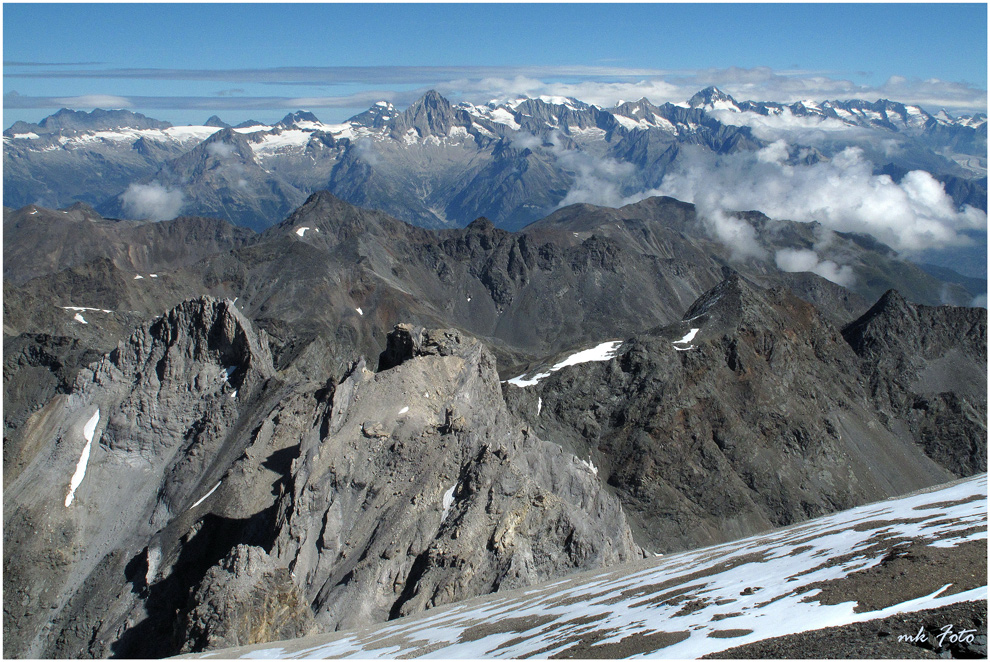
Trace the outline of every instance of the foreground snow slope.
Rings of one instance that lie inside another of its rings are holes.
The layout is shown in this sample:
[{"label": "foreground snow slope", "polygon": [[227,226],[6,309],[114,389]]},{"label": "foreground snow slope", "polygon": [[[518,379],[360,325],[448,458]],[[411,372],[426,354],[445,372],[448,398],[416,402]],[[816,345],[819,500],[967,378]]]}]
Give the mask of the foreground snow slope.
[{"label": "foreground snow slope", "polygon": [[[897,550],[919,545],[950,555],[987,538],[987,478],[982,474],[934,490],[857,508],[788,528],[726,544],[617,567],[609,571],[583,574],[536,588],[471,601],[362,630],[211,652],[200,657],[283,658],[345,657],[515,658],[533,656],[620,657],[636,655],[669,658],[692,658],[771,637],[868,620],[965,601],[986,599],[985,574],[962,584],[948,582],[884,607],[855,611],[858,602],[840,598],[859,573],[899,557]],[[830,595],[840,597],[825,599],[821,583]],[[883,583],[869,580],[873,589]]]}]

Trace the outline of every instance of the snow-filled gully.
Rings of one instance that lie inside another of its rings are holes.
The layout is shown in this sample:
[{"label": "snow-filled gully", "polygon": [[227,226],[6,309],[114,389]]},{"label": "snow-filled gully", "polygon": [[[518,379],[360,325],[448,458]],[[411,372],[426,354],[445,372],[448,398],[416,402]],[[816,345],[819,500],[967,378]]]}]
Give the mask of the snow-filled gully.
[{"label": "snow-filled gully", "polygon": [[83,436],[86,442],[75,470],[70,480],[69,490],[65,500],[65,506],[69,507],[72,503],[74,499],[76,491],[81,484],[85,476],[91,451],[92,442],[94,437],[95,431],[100,419],[100,412],[98,407],[96,411],[84,426],[83,431]]}]

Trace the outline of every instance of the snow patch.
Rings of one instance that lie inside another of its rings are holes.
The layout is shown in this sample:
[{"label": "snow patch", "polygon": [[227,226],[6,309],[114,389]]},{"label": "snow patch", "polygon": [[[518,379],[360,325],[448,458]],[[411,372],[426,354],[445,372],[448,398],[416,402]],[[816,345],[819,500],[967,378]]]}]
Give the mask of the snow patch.
[{"label": "snow patch", "polygon": [[100,419],[100,411],[98,407],[97,410],[84,426],[83,431],[83,435],[86,442],[74,473],[70,480],[69,491],[65,500],[65,507],[69,507],[73,501],[75,492],[85,477],[88,461],[90,456],[92,443],[96,428]]},{"label": "snow patch", "polygon": [[511,384],[521,387],[526,387],[534,385],[551,374],[565,367],[587,362],[598,361],[607,361],[614,357],[623,341],[606,341],[597,346],[571,355],[553,366],[546,373],[539,373],[528,379],[523,375],[507,380]]},{"label": "snow patch", "polygon": [[514,130],[518,130],[522,127],[516,122],[512,113],[503,108],[497,108],[490,113],[489,118],[491,121],[505,125]]},{"label": "snow patch", "polygon": [[676,344],[688,344],[697,334],[701,330],[698,328],[692,328],[688,333],[679,340],[673,341],[675,345]]},{"label": "snow patch", "polygon": [[584,460],[580,458],[575,458],[593,474],[596,476],[598,475],[598,469],[593,463],[590,458],[588,460]]},{"label": "snow patch", "polygon": [[156,579],[161,557],[161,549],[157,546],[149,549],[147,556],[146,585],[151,586]]},{"label": "snow patch", "polygon": [[135,280],[139,279],[143,279],[144,278],[142,275],[138,274],[136,275],[135,275],[133,279]]},{"label": "snow patch", "polygon": [[221,485],[222,481],[218,481],[218,483],[205,495],[197,501],[191,506],[189,510],[193,509],[199,505],[215,492],[217,488]]},{"label": "snow patch", "polygon": [[361,307],[354,308],[358,314],[362,316],[364,315],[363,311]]},{"label": "snow patch", "polygon": [[298,236],[303,237],[305,236],[306,231],[310,230],[311,228],[307,226],[303,226],[296,229],[295,232]]},{"label": "snow patch", "polygon": [[449,514],[450,509],[454,501],[454,493],[457,486],[456,482],[451,488],[444,493],[442,500],[443,511],[441,517],[441,523],[443,523]]},{"label": "snow patch", "polygon": [[88,322],[82,317],[81,313],[76,312],[73,319],[78,322],[84,324],[88,324]]},{"label": "snow patch", "polygon": [[104,309],[89,307],[67,306],[62,306],[63,309],[81,312],[86,311],[109,313],[113,312],[112,310]]},{"label": "snow patch", "polygon": [[408,406],[404,406],[398,413],[398,415],[400,415],[404,414],[409,411],[409,407]]}]

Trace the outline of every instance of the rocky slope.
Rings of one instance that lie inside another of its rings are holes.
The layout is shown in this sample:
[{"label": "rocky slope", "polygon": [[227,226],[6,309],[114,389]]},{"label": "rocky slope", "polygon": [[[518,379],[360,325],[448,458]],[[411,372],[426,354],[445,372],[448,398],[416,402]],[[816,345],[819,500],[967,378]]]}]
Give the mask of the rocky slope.
[{"label": "rocky slope", "polygon": [[[862,365],[846,338],[812,306],[783,289],[762,290],[735,273],[696,301],[679,321],[626,340],[609,361],[584,364],[504,385],[507,400],[537,431],[590,461],[621,498],[643,545],[666,553],[719,542],[944,481],[985,470],[986,417],[979,418],[986,394],[961,411],[943,409],[909,419],[877,407],[865,382],[874,371]],[[944,352],[977,370],[986,362],[980,339],[986,324],[985,313],[937,308],[943,319],[968,322],[955,338],[950,325],[926,325],[932,335],[949,334]],[[936,398],[951,401],[980,390],[980,376],[960,374],[958,397],[947,384]],[[887,361],[924,360],[916,348],[887,349]],[[914,338],[910,328],[897,319],[898,331],[892,338]],[[933,449],[930,437],[950,444],[952,451]],[[934,342],[923,337],[916,341],[938,357]],[[905,434],[906,420],[916,420],[916,434]],[[900,375],[897,371],[878,370],[881,375]],[[949,455],[975,460],[970,465]],[[953,431],[935,435],[934,428]]]},{"label": "rocky slope", "polygon": [[[316,194],[281,224],[259,235],[215,219],[184,218],[156,223],[107,221],[81,205],[58,212],[35,207],[4,211],[4,335],[9,339],[4,359],[10,367],[32,363],[24,356],[79,342],[84,350],[108,352],[136,326],[187,299],[207,294],[228,299],[269,334],[276,369],[291,369],[310,379],[341,378],[357,355],[377,356],[394,324],[406,321],[431,327],[456,326],[487,342],[504,372],[541,357],[676,321],[696,297],[719,282],[727,264],[764,286],[786,285],[839,327],[854,319],[888,288],[896,288],[912,300],[932,305],[949,296],[968,302],[970,294],[896,258],[886,247],[859,237],[829,233],[820,227],[750,216],[767,258],[734,259],[730,248],[710,238],[694,207],[668,198],[652,198],[617,209],[580,205],[565,208],[519,233],[509,233],[482,219],[461,230],[426,231],[380,213],[356,208],[327,193]],[[809,272],[782,273],[769,257],[780,250],[807,250],[824,243],[820,258],[842,261],[855,276],[854,293]],[[11,389],[40,388],[35,399],[5,391],[5,437],[17,437],[16,427],[43,402],[51,387],[7,373],[4,381]],[[80,365],[72,356],[64,354],[56,381],[69,385]]]}]

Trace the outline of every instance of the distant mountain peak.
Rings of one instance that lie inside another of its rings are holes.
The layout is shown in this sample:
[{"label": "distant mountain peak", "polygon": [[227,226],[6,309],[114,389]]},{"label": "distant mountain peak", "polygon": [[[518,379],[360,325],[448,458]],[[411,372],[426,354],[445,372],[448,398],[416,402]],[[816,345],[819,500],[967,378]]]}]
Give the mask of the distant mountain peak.
[{"label": "distant mountain peak", "polygon": [[217,115],[212,115],[204,124],[204,126],[208,126],[220,128],[230,128],[230,125],[220,119]]},{"label": "distant mountain peak", "polygon": [[300,122],[309,122],[320,123],[320,121],[312,112],[299,110],[295,112],[287,114],[278,124],[278,126],[290,127]]},{"label": "distant mountain peak", "polygon": [[35,124],[18,122],[4,134],[33,132],[40,135],[54,133],[61,131],[91,131],[127,128],[138,129],[163,129],[173,127],[171,123],[154,119],[128,110],[107,110],[96,108],[89,112],[63,108]]},{"label": "distant mountain peak", "polygon": [[732,97],[714,86],[710,86],[695,94],[689,99],[688,104],[691,108],[708,108],[733,107],[739,107]]}]

